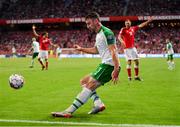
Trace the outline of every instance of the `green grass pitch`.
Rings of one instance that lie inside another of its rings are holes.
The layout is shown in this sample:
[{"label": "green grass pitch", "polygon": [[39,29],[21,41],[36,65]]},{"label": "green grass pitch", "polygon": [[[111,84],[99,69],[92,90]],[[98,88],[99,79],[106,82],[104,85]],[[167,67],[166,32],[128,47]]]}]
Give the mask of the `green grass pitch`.
[{"label": "green grass pitch", "polygon": [[[175,59],[176,68],[171,71],[167,69],[166,58],[147,58],[149,59],[142,58],[140,61],[140,75],[144,80],[143,82],[133,81],[130,84],[127,79],[126,66],[124,58],[120,59],[122,67],[119,83],[115,86],[110,82],[99,88],[97,91],[106,106],[106,110],[103,112],[96,115],[88,115],[87,112],[93,107],[92,100],[90,100],[83,106],[74,113],[74,117],[69,119],[61,118],[54,118],[49,114],[53,111],[61,111],[68,107],[72,102],[81,89],[79,81],[83,76],[95,70],[96,66],[100,63],[100,59],[90,58],[85,59],[81,58],[77,59],[73,58],[66,58],[59,60],[53,58],[49,59],[49,70],[41,71],[40,66],[36,59],[34,68],[29,68],[30,58],[10,58],[6,59],[0,59],[0,120],[19,120],[48,121],[59,122],[57,121],[65,122],[92,123],[115,124],[145,124],[176,125],[180,125],[180,59]],[[8,83],[8,77],[14,73],[22,74],[25,78],[25,84],[22,89],[16,90],[11,88]],[[47,125],[49,124],[33,123],[20,123],[0,122],[0,125],[6,126],[27,125]],[[132,74],[134,74],[134,70],[132,70]],[[50,124],[54,126],[58,124]]]}]

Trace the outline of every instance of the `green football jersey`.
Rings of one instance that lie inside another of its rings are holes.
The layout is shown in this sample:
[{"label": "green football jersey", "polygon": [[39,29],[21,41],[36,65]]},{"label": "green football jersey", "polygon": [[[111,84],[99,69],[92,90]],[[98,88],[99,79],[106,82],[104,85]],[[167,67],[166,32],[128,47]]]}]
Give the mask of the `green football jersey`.
[{"label": "green football jersey", "polygon": [[109,48],[108,50],[108,45],[115,44],[116,44],[116,39],[113,32],[108,28],[104,26],[103,25],[97,34],[96,37],[96,41],[95,46],[96,46],[102,60],[102,63],[108,64],[114,66],[114,63],[113,63],[111,54]]},{"label": "green football jersey", "polygon": [[169,42],[169,44],[168,42],[166,46],[167,52],[169,55],[171,54],[175,54],[174,53],[173,47],[171,42]]}]

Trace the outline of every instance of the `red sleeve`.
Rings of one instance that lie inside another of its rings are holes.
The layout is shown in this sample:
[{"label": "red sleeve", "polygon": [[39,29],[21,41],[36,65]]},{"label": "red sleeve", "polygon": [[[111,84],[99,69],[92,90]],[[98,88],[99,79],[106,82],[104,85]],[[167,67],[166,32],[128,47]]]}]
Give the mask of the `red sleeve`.
[{"label": "red sleeve", "polygon": [[135,26],[133,27],[134,31],[140,30],[139,29],[139,27],[137,26]]},{"label": "red sleeve", "polygon": [[48,38],[48,43],[50,44],[51,43],[51,39]]}]

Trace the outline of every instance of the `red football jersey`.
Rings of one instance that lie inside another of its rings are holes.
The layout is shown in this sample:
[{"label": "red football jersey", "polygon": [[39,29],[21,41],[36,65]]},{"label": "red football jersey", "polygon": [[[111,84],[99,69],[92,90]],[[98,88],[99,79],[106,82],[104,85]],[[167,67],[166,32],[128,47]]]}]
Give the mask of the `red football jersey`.
[{"label": "red football jersey", "polygon": [[50,40],[48,37],[43,38],[41,34],[39,37],[40,49],[41,50],[48,50],[48,48],[50,44],[51,41]]},{"label": "red football jersey", "polygon": [[120,32],[119,31],[119,35],[121,35],[123,40],[125,44],[125,48],[133,48],[134,47],[135,33],[139,28],[138,26],[133,26],[129,28],[122,28]]}]

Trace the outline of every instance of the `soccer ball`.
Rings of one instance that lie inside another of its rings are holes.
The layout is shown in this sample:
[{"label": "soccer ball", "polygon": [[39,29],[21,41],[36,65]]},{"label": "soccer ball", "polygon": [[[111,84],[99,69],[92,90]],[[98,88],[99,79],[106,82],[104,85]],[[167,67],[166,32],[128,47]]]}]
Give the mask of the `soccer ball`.
[{"label": "soccer ball", "polygon": [[23,87],[24,81],[24,77],[18,74],[12,74],[9,78],[9,83],[11,87],[15,89],[19,89]]}]

